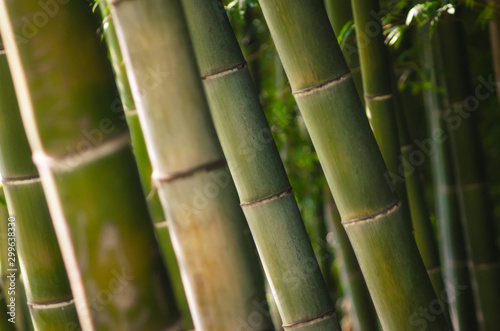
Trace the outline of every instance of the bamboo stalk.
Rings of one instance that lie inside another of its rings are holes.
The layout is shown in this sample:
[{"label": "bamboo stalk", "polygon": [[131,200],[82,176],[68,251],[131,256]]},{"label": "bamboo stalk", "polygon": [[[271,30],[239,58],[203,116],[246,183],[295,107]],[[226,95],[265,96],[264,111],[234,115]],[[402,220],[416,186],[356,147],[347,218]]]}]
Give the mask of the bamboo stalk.
[{"label": "bamboo stalk", "polygon": [[335,263],[338,269],[343,291],[345,292],[345,296],[349,297],[352,301],[352,326],[353,330],[378,330],[377,326],[378,322],[373,304],[365,281],[358,262],[345,230],[342,226],[340,215],[329,189],[325,186],[325,217],[329,232],[333,234],[333,246],[335,254]]},{"label": "bamboo stalk", "polygon": [[410,221],[404,214],[399,201],[384,175],[387,171],[365,115],[351,76],[346,65],[321,1],[306,2],[299,0],[259,0],[260,4],[293,89],[295,97],[307,126],[343,221],[344,226],[357,257],[384,330],[403,330],[420,322],[424,322],[429,330],[447,330],[445,319],[440,315],[428,321],[418,314],[420,308],[429,306],[436,298],[410,229]]},{"label": "bamboo stalk", "polygon": [[491,49],[494,69],[495,71],[497,97],[500,103],[500,50],[500,0],[493,0],[489,1],[494,5],[494,13],[489,23],[489,28]]},{"label": "bamboo stalk", "polygon": [[[338,328],[333,305],[316,259],[285,171],[246,64],[220,0],[185,0],[183,4],[213,120],[238,191],[242,207],[255,240],[270,285],[280,312],[285,330],[292,326],[309,330],[333,329]],[[282,237],[283,230],[288,234]]]},{"label": "bamboo stalk", "polygon": [[[363,86],[359,56],[359,51],[355,33],[352,33],[346,40],[345,38],[340,45],[344,58],[351,73],[362,102],[365,103]],[[333,29],[336,36],[338,37],[343,28],[349,21],[353,21],[353,14],[351,4],[351,0],[325,0],[325,7]]]},{"label": "bamboo stalk", "polygon": [[[116,25],[118,38],[131,84],[153,169],[162,204],[167,212],[173,244],[181,269],[195,328],[201,330],[235,330],[239,329],[266,330],[272,328],[265,298],[264,286],[253,244],[244,216],[238,204],[236,192],[214,129],[202,87],[180,0],[159,1],[142,1],[110,2],[111,14]],[[141,86],[152,69],[160,75],[155,86]],[[259,306],[265,312],[259,312],[255,305]]]},{"label": "bamboo stalk", "polygon": [[[440,254],[443,265],[443,274],[447,292],[447,301],[454,330],[474,330],[478,328],[471,285],[467,267],[467,259],[458,203],[453,176],[447,129],[443,116],[443,102],[441,93],[434,89],[424,89],[424,95],[426,110],[428,131],[431,135],[431,166],[439,239]],[[436,35],[431,36],[428,25],[424,25],[419,30],[421,61],[426,80],[439,87],[436,69],[437,65],[433,52],[438,50],[433,46],[437,39]]]},{"label": "bamboo stalk", "polygon": [[112,105],[119,98],[104,47],[96,33],[99,23],[85,2],[70,2],[58,7],[58,14],[46,21],[46,25],[30,35],[16,22],[39,9],[38,4],[31,1],[0,1],[0,27],[20,104],[22,118],[41,179],[69,278],[82,330],[154,330],[177,329],[178,312],[173,297],[167,273],[161,259],[141,187],[138,171],[129,144],[129,134],[125,122],[120,119],[123,113],[120,107],[113,109]]},{"label": "bamboo stalk", "polygon": [[[1,294],[0,307],[2,316],[0,324],[0,330],[13,331],[13,330],[24,331],[33,330],[31,319],[29,315],[29,310],[26,301],[21,300],[23,288],[20,286],[22,282],[20,277],[16,278],[15,293],[10,289],[10,279],[6,277],[11,273],[6,270],[11,269],[8,265],[9,260],[8,239],[8,222],[9,214],[7,208],[4,206],[0,205],[0,282]],[[3,187],[0,186],[0,199],[5,202]],[[13,300],[15,303],[15,315],[10,314]],[[18,260],[16,255],[16,269],[18,269]],[[15,320],[11,318],[15,316]]]},{"label": "bamboo stalk", "polygon": [[2,175],[2,181],[11,217],[15,226],[16,241],[10,242],[17,251],[23,276],[27,283],[26,288],[26,294],[34,327],[38,330],[52,330],[56,328],[64,328],[68,325],[79,327],[77,314],[63,261],[37,171],[31,159],[31,151],[22,125],[15,93],[5,55],[0,56],[0,83],[2,87],[0,94],[0,169]]},{"label": "bamboo stalk", "polygon": [[[446,295],[442,277],[439,256],[439,252],[421,182],[419,176],[419,171],[413,158],[418,153],[409,135],[400,96],[394,83],[393,71],[388,50],[384,43],[381,25],[377,18],[372,15],[380,11],[378,0],[360,2],[353,0],[354,11],[359,43],[364,41],[365,45],[360,50],[361,67],[367,105],[367,113],[377,141],[392,141],[384,146],[380,146],[390,173],[394,174],[393,180],[398,193],[408,204],[416,243],[437,296]],[[369,36],[370,31],[366,27],[378,27],[379,31],[375,36]],[[448,313],[446,305],[442,304],[443,315],[448,319]],[[392,119],[396,121],[396,127],[387,127]],[[398,184],[405,188],[404,195],[400,195],[401,187],[398,191]],[[395,146],[395,134],[399,140],[401,146]],[[383,79],[373,79],[379,75],[383,75]],[[398,151],[395,157],[394,151],[396,147]],[[388,150],[385,154],[384,149]]]},{"label": "bamboo stalk", "polygon": [[398,124],[399,137],[401,138],[401,165],[403,169],[403,175],[406,181],[406,185],[415,240],[430,279],[436,294],[441,301],[441,305],[443,310],[442,314],[444,315],[448,322],[451,322],[449,312],[446,303],[446,290],[443,278],[438,245],[430,217],[428,206],[425,198],[423,185],[420,178],[420,172],[414,158],[419,152],[410,138],[400,96],[394,88],[394,90],[398,99],[397,104],[398,108],[396,112]]},{"label": "bamboo stalk", "polygon": [[474,112],[480,105],[472,106],[470,101],[473,96],[468,69],[462,23],[450,17],[446,17],[438,26],[442,67],[446,90],[446,96],[449,109],[443,116],[447,124],[451,147],[457,191],[465,236],[467,253],[469,257],[469,269],[471,276],[478,320],[481,330],[496,330],[500,324],[500,281],[500,259],[495,236],[493,211],[484,168],[480,139]]},{"label": "bamboo stalk", "polygon": [[[384,42],[381,25],[378,19],[371,15],[380,11],[378,0],[361,1],[357,0],[351,0],[356,31],[357,43],[362,46],[358,48],[366,111],[374,135],[388,170],[386,176],[387,180],[392,180],[396,192],[401,200],[403,213],[409,215],[405,218],[411,221],[405,178],[397,176],[399,166],[398,157],[401,151],[400,138],[398,134],[398,124],[396,114],[396,95],[393,89],[391,73],[390,56]],[[372,28],[378,31],[366,30]]]},{"label": "bamboo stalk", "polygon": [[143,190],[155,228],[155,232],[171,279],[177,303],[181,311],[183,321],[182,325],[183,329],[188,330],[193,329],[193,324],[186,296],[182,282],[178,263],[172,245],[166,220],[156,188],[152,184],[151,178],[152,174],[152,168],[143,134],[141,129],[135,104],[133,98],[118,42],[114,25],[108,9],[104,1],[99,1],[99,7],[103,20],[103,31],[105,40],[108,47],[117,85],[124,111],[126,120],[130,131],[132,148],[138,167]]}]

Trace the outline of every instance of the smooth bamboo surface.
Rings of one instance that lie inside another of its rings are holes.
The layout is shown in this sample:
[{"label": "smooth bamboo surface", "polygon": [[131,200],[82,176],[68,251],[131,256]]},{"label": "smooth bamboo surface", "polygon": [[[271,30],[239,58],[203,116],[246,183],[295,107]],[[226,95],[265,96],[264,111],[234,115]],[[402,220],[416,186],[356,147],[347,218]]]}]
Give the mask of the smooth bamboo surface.
[{"label": "smooth bamboo surface", "polygon": [[115,75],[116,83],[124,110],[126,120],[130,131],[132,148],[137,164],[142,185],[151,216],[154,224],[156,236],[158,240],[170,277],[175,294],[176,300],[181,312],[183,322],[182,327],[187,330],[193,329],[193,325],[184,289],[181,278],[179,267],[172,245],[167,222],[161,204],[156,187],[153,187],[151,176],[152,176],[152,168],[141,127],[139,121],[128,78],[119,46],[114,25],[111,17],[109,14],[109,9],[104,1],[100,1],[99,4],[100,11],[103,18],[103,33],[109,52]]},{"label": "smooth bamboo surface", "polygon": [[[389,181],[384,176],[387,170],[371,130],[351,76],[329,22],[322,1],[280,0],[259,0],[262,9],[309,132],[341,215],[343,223],[357,257],[384,330],[404,330],[419,322],[418,309],[429,305],[436,297],[411,232],[409,218],[405,215]],[[448,330],[443,316],[438,316],[426,324],[428,330]]]},{"label": "smooth bamboo surface", "polygon": [[308,237],[284,168],[245,61],[220,0],[185,0],[183,3],[199,67],[215,126],[237,188],[241,204],[251,230],[285,328],[293,327],[302,330],[321,330],[328,326],[332,329],[339,328],[328,292]]},{"label": "smooth bamboo surface", "polygon": [[[19,22],[24,16],[39,10],[39,5],[33,1],[1,2],[0,3],[0,27],[20,104],[22,118],[36,165],[39,172],[69,278],[82,330],[159,330],[174,329],[179,317],[169,280],[157,245],[134,158],[130,146],[130,138],[121,107],[113,108],[114,101],[119,100],[111,67],[97,31],[99,21],[86,2],[70,2],[58,7],[58,13],[35,33],[28,35]],[[26,42],[15,42],[19,36],[30,39]]]},{"label": "smooth bamboo surface", "polygon": [[[0,276],[1,298],[0,302],[1,306],[2,321],[0,324],[0,330],[13,331],[29,331],[33,330],[33,325],[25,297],[24,289],[22,285],[22,279],[19,273],[17,275],[15,291],[11,288],[10,279],[6,277],[11,273],[7,270],[12,268],[8,265],[13,260],[9,260],[8,220],[9,216],[7,208],[0,204]],[[6,313],[11,311],[11,307],[5,306],[8,304],[13,307],[11,296],[15,302],[15,315],[15,323],[9,322],[10,318],[14,316]],[[5,200],[3,189],[0,186],[0,199]],[[15,262],[15,269],[19,270],[18,260],[16,253]]]},{"label": "smooth bamboo surface", "polygon": [[[359,56],[359,51],[355,31],[352,31],[350,35],[346,37],[340,45],[344,58],[351,73],[362,102],[365,103],[363,86]],[[325,0],[325,7],[333,29],[337,38],[344,27],[349,21],[353,21],[353,14],[351,4],[351,0]]]},{"label": "smooth bamboo surface", "polygon": [[57,327],[64,328],[68,325],[79,327],[78,319],[67,275],[37,170],[31,159],[32,154],[22,124],[13,84],[5,55],[0,55],[0,127],[0,170],[6,198],[9,208],[10,216],[15,218],[16,240],[15,245],[18,255],[21,271],[26,282],[25,286],[26,294],[34,326],[38,330],[52,330]]},{"label": "smooth bamboo surface", "polygon": [[352,302],[352,326],[353,330],[358,331],[378,330],[378,322],[375,310],[365,281],[358,262],[345,230],[341,223],[341,217],[331,194],[330,190],[326,187],[325,194],[325,201],[324,205],[325,211],[325,220],[329,230],[333,235],[333,244],[335,260],[335,264],[339,271],[339,275],[343,290],[345,294]]},{"label": "smooth bamboo surface", "polygon": [[[416,148],[410,138],[406,122],[401,98],[394,82],[393,66],[389,52],[385,44],[380,21],[373,17],[373,13],[378,13],[380,9],[378,0],[362,1],[353,0],[354,12],[358,43],[364,43],[363,47],[359,47],[359,53],[368,118],[390,173],[396,175],[393,179],[398,194],[402,199],[403,207],[406,201],[409,209],[414,235],[421,256],[437,296],[445,292],[440,268],[439,252],[421,182],[418,169],[412,157],[416,152]],[[446,305],[442,304],[443,316],[449,320]],[[396,123],[395,127],[391,124],[392,120]],[[381,79],[374,79],[380,74]],[[393,154],[396,148],[398,153]],[[378,33],[374,30],[378,27]]]},{"label": "smooth bamboo surface", "polygon": [[[216,135],[204,94],[180,0],[156,1],[142,1],[110,2],[110,8],[136,104],[153,168],[153,174],[167,218],[173,245],[181,268],[183,280],[195,328],[199,330],[236,330],[240,328],[251,330],[266,330],[272,328],[269,315],[258,313],[261,319],[253,320],[257,304],[266,306],[264,287],[253,242],[238,201],[237,194]],[[156,78],[156,84],[144,85],[152,76]]]}]

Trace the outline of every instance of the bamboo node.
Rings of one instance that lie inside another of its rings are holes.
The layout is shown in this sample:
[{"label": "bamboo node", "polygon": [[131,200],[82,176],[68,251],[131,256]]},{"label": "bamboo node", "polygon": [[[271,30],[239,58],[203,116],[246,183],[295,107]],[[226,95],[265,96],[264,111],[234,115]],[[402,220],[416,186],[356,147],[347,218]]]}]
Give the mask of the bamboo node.
[{"label": "bamboo node", "polygon": [[72,297],[71,299],[62,301],[57,301],[46,303],[31,303],[29,302],[27,303],[29,307],[37,309],[52,309],[66,307],[74,304],[74,300]]},{"label": "bamboo node", "polygon": [[464,184],[460,185],[460,188],[463,190],[468,190],[483,189],[487,187],[488,185],[488,183],[486,182],[480,182],[476,183]]},{"label": "bamboo node", "polygon": [[35,183],[37,183],[41,181],[39,175],[33,176],[16,177],[8,178],[2,178],[2,183],[6,186],[25,185]]},{"label": "bamboo node", "polygon": [[216,72],[207,74],[201,77],[202,81],[215,79],[218,78],[240,71],[246,68],[248,63],[244,62],[228,68],[221,71]]},{"label": "bamboo node", "polygon": [[199,165],[192,168],[175,173],[171,174],[161,174],[157,172],[153,172],[152,178],[155,182],[159,183],[164,182],[171,182],[178,179],[189,177],[201,171],[209,171],[214,170],[225,167],[227,163],[225,158]]},{"label": "bamboo node", "polygon": [[98,145],[86,151],[67,154],[60,157],[52,156],[47,154],[43,151],[38,151],[33,153],[33,161],[38,168],[47,168],[52,170],[69,171],[105,157],[114,152],[130,146],[130,136],[128,132],[105,141]]},{"label": "bamboo node", "polygon": [[470,268],[475,270],[478,271],[482,271],[496,269],[500,269],[500,262],[495,262],[491,263],[484,263],[476,264],[470,263],[469,266]]},{"label": "bamboo node", "polygon": [[293,190],[290,186],[288,188],[277,193],[249,202],[244,202],[239,205],[243,208],[267,203],[271,201],[279,199],[279,198],[293,194]]},{"label": "bamboo node", "polygon": [[381,210],[373,214],[358,218],[344,221],[342,221],[343,226],[348,226],[358,222],[365,222],[374,221],[394,212],[399,208],[401,207],[401,203],[398,199],[398,201],[388,207]]},{"label": "bamboo node", "polygon": [[315,85],[299,90],[293,92],[292,94],[295,96],[300,96],[312,94],[325,90],[332,86],[336,85],[346,80],[351,77],[351,72],[348,70],[347,72],[340,75],[332,79],[322,83]]},{"label": "bamboo node", "polygon": [[332,310],[325,313],[319,315],[315,317],[303,320],[288,324],[283,324],[282,327],[287,330],[293,329],[293,328],[297,327],[301,327],[315,324],[315,323],[331,318],[335,316],[335,310]]},{"label": "bamboo node", "polygon": [[154,227],[157,228],[167,228],[169,227],[168,222],[166,219],[160,222],[154,223]]},{"label": "bamboo node", "polygon": [[393,93],[388,93],[390,94],[372,95],[365,94],[364,96],[366,100],[374,101],[378,101],[385,100],[389,99],[393,97]]}]

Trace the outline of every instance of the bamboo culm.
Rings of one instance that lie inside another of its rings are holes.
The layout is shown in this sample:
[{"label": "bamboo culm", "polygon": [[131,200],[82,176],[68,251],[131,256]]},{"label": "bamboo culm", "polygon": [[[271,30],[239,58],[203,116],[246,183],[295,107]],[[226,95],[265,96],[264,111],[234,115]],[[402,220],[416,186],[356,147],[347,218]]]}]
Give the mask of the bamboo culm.
[{"label": "bamboo culm", "polygon": [[[458,199],[454,185],[452,166],[449,145],[449,141],[442,138],[448,136],[445,122],[443,118],[443,96],[441,92],[430,88],[423,91],[425,103],[428,132],[431,136],[431,168],[439,241],[439,245],[443,271],[443,278],[446,285],[447,297],[439,299],[446,301],[449,309],[451,320],[454,330],[474,330],[478,328],[470,279],[467,267],[467,259],[458,203]],[[428,25],[423,25],[418,32],[421,50],[421,62],[426,80],[436,86],[440,85],[436,71],[440,65],[435,61],[438,57],[434,53],[438,51],[437,42],[437,34],[431,34]]]},{"label": "bamboo culm", "polygon": [[[13,269],[19,270],[17,253],[13,259],[9,261],[9,214],[6,205],[0,205],[0,285],[2,298],[0,304],[2,305],[1,312],[4,316],[3,321],[0,325],[0,330],[13,331],[30,331],[34,330],[22,282],[22,274],[18,274],[13,284],[11,282],[10,272],[8,269]],[[5,202],[3,187],[0,186],[0,199]],[[16,263],[14,269],[7,263],[14,260]],[[15,301],[15,306],[11,303]],[[11,285],[15,287],[14,291]]]},{"label": "bamboo culm", "polygon": [[111,61],[115,75],[116,83],[124,111],[126,121],[130,131],[132,148],[137,164],[142,185],[150,213],[154,224],[156,236],[160,245],[162,254],[166,264],[174,290],[177,303],[181,311],[183,320],[182,327],[187,330],[193,329],[193,323],[191,318],[186,296],[182,282],[179,267],[172,245],[167,223],[156,188],[152,185],[152,168],[141,127],[140,126],[138,116],[120,49],[118,42],[114,25],[111,17],[109,14],[109,9],[104,1],[99,1],[99,7],[103,21],[103,33],[110,55]]},{"label": "bamboo culm", "polygon": [[444,115],[447,125],[456,184],[456,189],[458,197],[465,240],[476,308],[476,312],[481,331],[496,330],[500,324],[500,281],[500,257],[495,236],[493,208],[485,174],[480,138],[476,121],[476,113],[471,110],[471,105],[467,101],[468,96],[473,95],[468,70],[468,64],[464,40],[463,24],[455,17],[445,16],[439,23],[437,30],[439,37],[440,47],[439,51],[442,77],[446,91],[445,100],[446,113]]},{"label": "bamboo culm", "polygon": [[239,194],[241,204],[251,230],[285,328],[298,328],[302,330],[310,330],[339,329],[334,313],[334,309],[305,228],[288,179],[245,61],[220,0],[185,0],[183,3],[201,75],[210,107],[212,117]]},{"label": "bamboo culm", "polygon": [[[182,271],[182,276],[195,328],[199,330],[236,330],[240,328],[259,330],[272,328],[265,298],[264,284],[253,242],[237,198],[237,194],[213,125],[201,82],[180,0],[158,1],[148,0],[144,1],[111,1],[109,5],[127,71],[153,169],[153,175],[167,218],[174,248]],[[156,85],[147,87],[143,85],[152,69],[158,70],[159,78]],[[250,319],[259,307],[265,313],[257,312],[262,318],[257,321]]]},{"label": "bamboo culm", "polygon": [[[112,108],[119,98],[112,71],[105,48],[96,32],[100,22],[85,2],[71,2],[59,7],[59,12],[35,35],[26,36],[18,22],[20,18],[39,9],[37,2],[24,1],[0,1],[0,27],[20,105],[22,118],[35,163],[39,173],[71,286],[82,330],[87,331],[107,329],[116,330],[165,330],[175,326],[179,318],[167,272],[163,263],[143,194],[136,164],[130,146],[130,138],[121,107]],[[19,42],[19,35],[29,39],[25,42]]]},{"label": "bamboo culm", "polygon": [[331,194],[330,190],[327,187],[324,194],[325,198],[324,206],[325,210],[325,218],[329,231],[333,235],[332,242],[334,250],[335,260],[335,264],[338,270],[343,291],[352,303],[352,311],[353,313],[351,317],[353,330],[359,331],[378,330],[377,326],[378,322],[375,310],[365,281],[358,262],[345,230],[342,226],[341,221],[341,217]]},{"label": "bamboo culm", "polygon": [[51,330],[55,328],[80,327],[67,275],[37,170],[31,159],[31,153],[21,119],[15,92],[7,62],[4,54],[0,54],[0,122],[0,171],[11,218],[13,219],[16,236],[14,247],[18,254],[20,268],[26,283],[25,289],[34,327],[38,330]]},{"label": "bamboo culm", "polygon": [[385,330],[400,330],[407,329],[421,321],[425,322],[428,330],[448,330],[442,314],[429,322],[419,315],[419,309],[428,306],[436,297],[410,229],[410,219],[403,211],[399,200],[392,189],[392,185],[384,176],[387,172],[382,156],[372,133],[356,89],[328,19],[322,1],[305,2],[301,0],[259,0],[262,9],[304,119],[338,208],[345,228],[357,257],[382,325]]}]

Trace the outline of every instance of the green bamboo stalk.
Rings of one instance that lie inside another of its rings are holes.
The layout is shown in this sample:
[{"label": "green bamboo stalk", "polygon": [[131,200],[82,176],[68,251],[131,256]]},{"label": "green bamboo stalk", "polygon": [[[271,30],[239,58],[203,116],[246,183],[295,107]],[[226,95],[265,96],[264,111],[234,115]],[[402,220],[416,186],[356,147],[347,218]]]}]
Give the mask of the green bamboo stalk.
[{"label": "green bamboo stalk", "polygon": [[[407,128],[400,94],[395,91],[397,100],[397,112],[398,130],[401,141],[401,165],[406,183],[407,193],[412,221],[414,235],[419,251],[436,294],[441,301],[444,317],[451,323],[450,316],[446,303],[446,290],[443,278],[438,245],[430,217],[430,213],[428,207],[425,197],[423,183],[421,182],[419,169],[414,157],[423,151],[418,151],[415,145],[411,140]],[[421,143],[420,147],[427,148]],[[428,150],[429,154],[432,151]]]},{"label": "green bamboo stalk", "polygon": [[0,1],[0,27],[20,104],[21,114],[35,162],[40,175],[73,293],[82,330],[175,330],[179,315],[175,304],[167,273],[163,264],[142,190],[137,168],[129,144],[130,137],[125,122],[119,118],[123,114],[121,107],[111,108],[118,96],[111,68],[105,50],[96,33],[99,23],[86,2],[70,2],[56,6],[59,11],[32,35],[17,21],[39,10],[38,4],[31,1]]},{"label": "green bamboo stalk", "polygon": [[[454,330],[474,330],[478,328],[471,285],[467,267],[467,260],[458,204],[457,196],[455,191],[447,129],[443,117],[443,105],[442,94],[435,89],[425,89],[423,92],[425,100],[428,132],[432,135],[430,148],[431,166],[439,239],[440,257],[443,262],[443,274],[447,292],[447,301]],[[433,52],[438,50],[432,45],[436,43],[436,35],[431,35],[427,24],[419,29],[421,61],[426,81],[431,82],[436,88],[439,84],[436,69],[436,61]]]},{"label": "green bamboo stalk", "polygon": [[325,186],[325,203],[324,203],[326,223],[330,232],[333,236],[333,246],[335,254],[335,263],[337,267],[345,296],[349,297],[352,302],[352,315],[351,317],[353,330],[378,330],[377,325],[378,323],[374,307],[365,281],[358,262],[345,230],[342,226],[339,212],[329,189]]},{"label": "green bamboo stalk", "polygon": [[384,42],[381,25],[377,18],[372,15],[380,11],[378,0],[361,1],[357,0],[351,0],[356,31],[356,37],[359,48],[359,60],[361,64],[361,72],[366,110],[370,124],[388,170],[386,176],[387,180],[392,180],[396,191],[402,203],[403,212],[408,215],[407,219],[411,222],[405,179],[397,176],[399,164],[398,159],[400,152],[400,139],[398,135],[398,125],[396,115],[395,93],[393,89],[391,71],[390,56]]},{"label": "green bamboo stalk", "polygon": [[500,103],[500,84],[497,82],[500,82],[500,0],[492,0],[488,2],[493,3],[494,9],[494,13],[489,23],[490,42],[491,46],[492,57],[495,74],[497,97]]},{"label": "green bamboo stalk", "polygon": [[15,223],[16,239],[12,247],[18,251],[19,264],[26,282],[26,294],[34,326],[38,330],[52,330],[56,328],[64,328],[68,325],[77,328],[79,325],[73,298],[65,268],[37,170],[31,159],[32,154],[22,124],[13,84],[5,55],[0,55],[0,84],[2,88],[0,92],[0,171],[2,175],[2,181],[11,217]]},{"label": "green bamboo stalk", "polygon": [[[363,84],[361,74],[361,70],[359,56],[359,51],[355,33],[351,33],[351,35],[344,39],[340,46],[348,67],[351,72],[353,79],[360,96],[363,103],[365,102]],[[325,0],[325,7],[336,37],[337,37],[348,22],[353,21],[353,14],[351,4],[351,0]]]},{"label": "green bamboo stalk", "polygon": [[0,320],[0,330],[5,331],[15,331],[16,329],[15,324],[8,321],[9,317],[7,304],[3,289],[0,292],[0,313],[2,317]]},{"label": "green bamboo stalk", "polygon": [[193,324],[189,309],[187,300],[182,281],[178,263],[172,245],[167,223],[156,188],[152,184],[151,178],[152,174],[152,168],[143,134],[141,129],[135,104],[133,98],[118,42],[114,25],[108,9],[104,1],[99,1],[99,7],[103,21],[103,33],[110,55],[111,61],[115,75],[116,84],[120,94],[121,102],[124,108],[125,118],[130,129],[132,147],[138,167],[142,186],[153,222],[155,227],[155,231],[172,283],[177,303],[180,309],[183,320],[182,326],[184,330],[189,330],[193,329]]},{"label": "green bamboo stalk", "polygon": [[[403,202],[407,201],[412,222],[415,239],[427,271],[437,296],[446,294],[442,277],[439,256],[439,252],[422,186],[414,159],[418,152],[409,136],[400,97],[395,85],[389,53],[383,39],[382,28],[378,19],[372,15],[380,11],[378,0],[364,1],[352,0],[357,32],[358,43],[365,42],[364,47],[360,48],[360,57],[367,112],[372,128],[389,170],[396,177],[392,177],[395,182],[396,189]],[[447,306],[442,304],[443,314],[448,319]],[[378,27],[378,32],[367,30],[367,27]],[[390,123],[395,120],[396,128]],[[367,34],[374,33],[373,37]],[[393,152],[397,149],[396,156]],[[404,189],[404,193],[399,193]]]},{"label": "green bamboo stalk", "polygon": [[[20,276],[16,281],[16,292],[15,294],[9,289],[10,285],[10,279],[6,277],[11,273],[6,270],[11,269],[8,265],[9,252],[8,247],[8,223],[9,214],[6,206],[0,205],[0,283],[1,293],[0,308],[2,316],[0,324],[0,330],[12,331],[15,330],[22,331],[33,330],[31,319],[29,315],[29,310],[26,303],[21,300],[20,301],[22,288],[19,285],[21,282]],[[7,313],[11,311],[11,296],[16,303],[15,312],[15,323],[12,323],[13,320],[9,321],[13,316]],[[3,191],[3,187],[0,186],[0,198],[5,204],[5,199]],[[17,255],[15,261],[18,262]],[[30,322],[25,327],[26,322]],[[28,318],[25,317],[27,312]],[[8,303],[10,306],[6,306]],[[18,265],[16,264],[16,269]]]},{"label": "green bamboo stalk", "polygon": [[[18,330],[25,331],[34,331],[33,319],[32,319],[29,306],[28,305],[28,301],[26,293],[25,286],[22,273],[20,272],[16,287],[16,301],[21,304],[18,310],[16,307],[16,326]],[[69,326],[73,326],[72,322]]]},{"label": "green bamboo stalk", "polygon": [[441,314],[426,321],[419,313],[419,309],[426,309],[436,298],[410,229],[410,221],[403,212],[401,204],[384,175],[387,171],[365,115],[351,76],[329,22],[322,1],[282,0],[259,0],[263,11],[292,87],[342,218],[343,223],[357,257],[384,330],[404,330],[423,321],[429,330],[447,330],[446,322]]},{"label": "green bamboo stalk", "polygon": [[[167,211],[170,232],[181,270],[195,327],[200,330],[236,330],[240,329],[265,330],[272,328],[265,298],[264,286],[253,243],[241,209],[238,204],[236,192],[213,126],[201,83],[180,0],[159,1],[142,1],[110,2],[111,15],[116,25],[118,38],[131,84],[153,169],[162,204]],[[169,76],[160,76],[156,86],[144,87],[140,85],[155,68],[159,74],[165,73]],[[255,319],[255,304],[264,305],[264,313],[257,312],[259,318]]]},{"label": "green bamboo stalk", "polygon": [[474,111],[480,106],[472,102],[474,95],[470,83],[462,23],[451,17],[445,17],[438,26],[440,45],[441,60],[448,104],[448,110],[443,116],[448,127],[457,189],[465,237],[474,296],[476,305],[478,322],[481,330],[496,330],[500,324],[500,281],[500,259],[495,236],[493,210],[486,180],[479,134]]},{"label": "green bamboo stalk", "polygon": [[[305,330],[339,329],[334,313],[334,307],[329,297],[327,288],[322,276],[285,171],[246,64],[220,0],[185,0],[183,4],[213,120],[238,191],[242,207],[255,240],[270,285],[280,312],[284,328],[296,327]],[[281,236],[284,231],[287,235]]]}]

